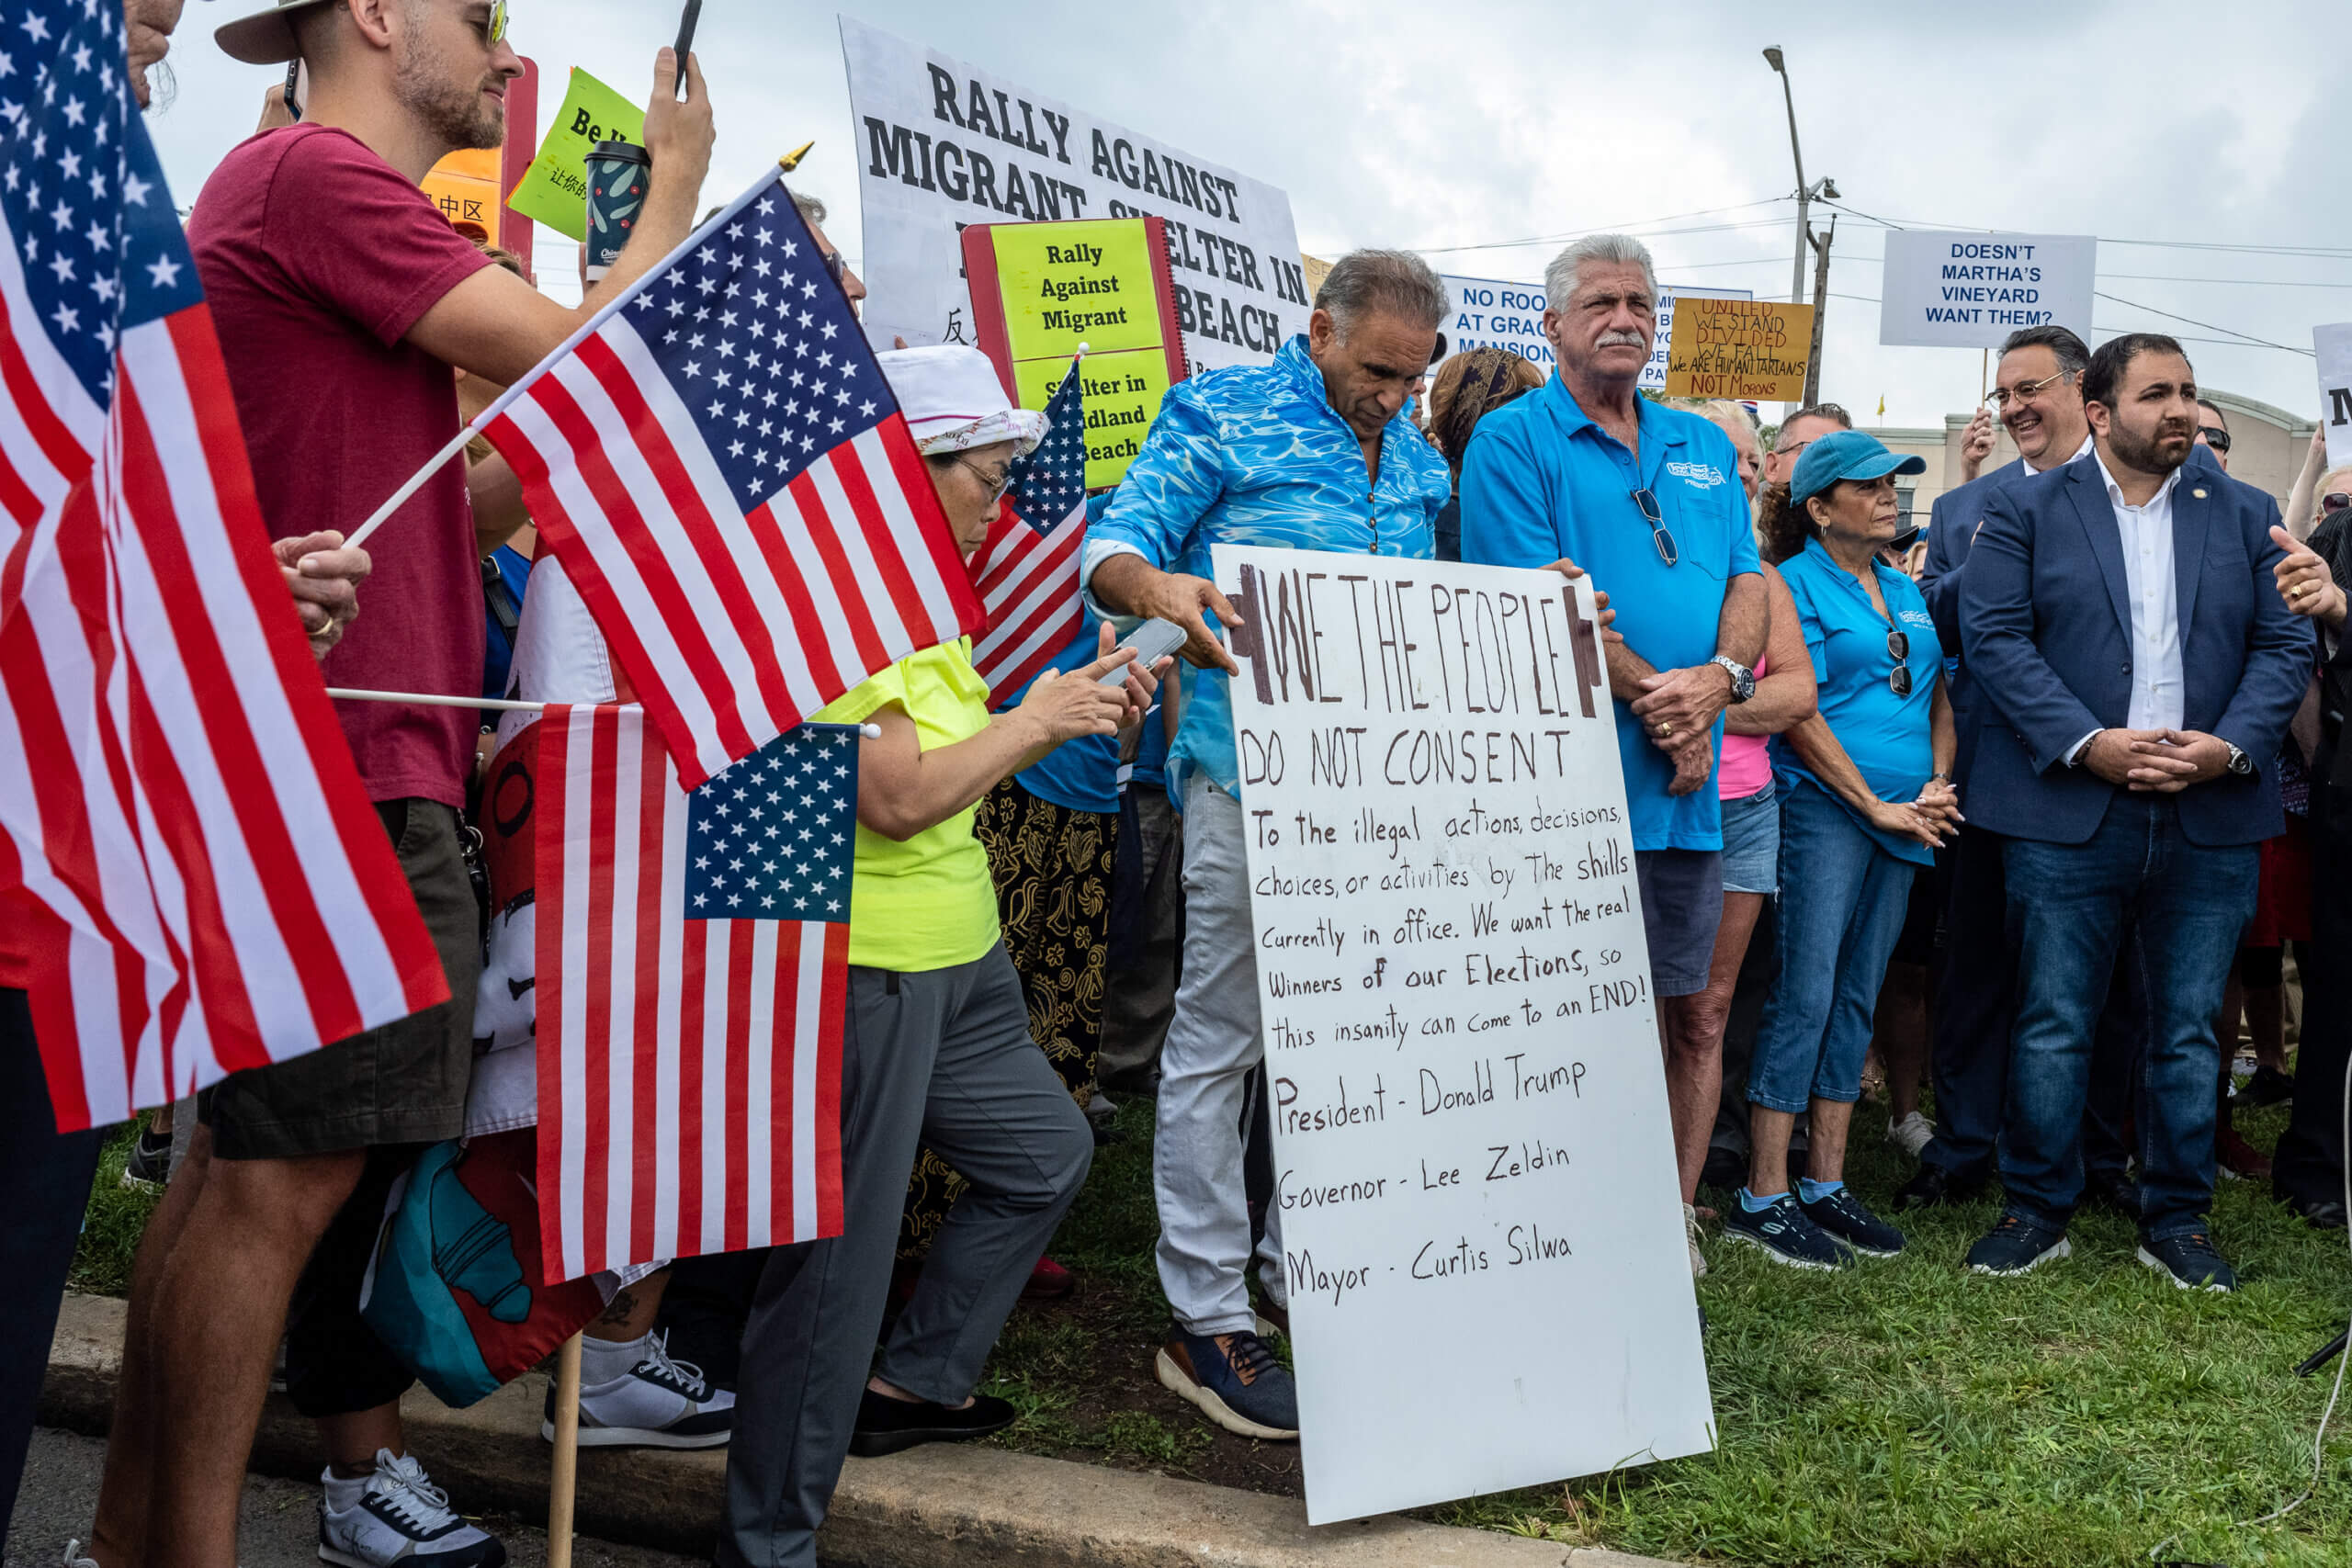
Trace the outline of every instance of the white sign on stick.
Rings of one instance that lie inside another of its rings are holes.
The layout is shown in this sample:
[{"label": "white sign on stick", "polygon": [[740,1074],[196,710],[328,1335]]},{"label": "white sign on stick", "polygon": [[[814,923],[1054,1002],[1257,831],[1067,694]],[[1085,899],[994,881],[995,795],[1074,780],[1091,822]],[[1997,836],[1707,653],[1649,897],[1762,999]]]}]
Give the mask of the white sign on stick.
[{"label": "white sign on stick", "polygon": [[2321,325],[2313,329],[2320,392],[2322,426],[2325,433],[2326,457],[2330,467],[2352,464],[2352,323]]},{"label": "white sign on stick", "polygon": [[[1501,347],[1530,360],[1549,377],[1555,367],[1555,355],[1543,332],[1542,317],[1546,306],[1544,286],[1446,274],[1441,276],[1454,309],[1445,329],[1450,353],[1489,345]],[[1686,297],[1747,299],[1752,291],[1660,285],[1654,352],[1637,384],[1645,390],[1663,391],[1664,385],[1676,294]]]},{"label": "white sign on stick", "polygon": [[1881,340],[1882,344],[1997,348],[2011,333],[2026,327],[2058,324],[2089,336],[2097,262],[2097,237],[1891,229],[1885,235],[1883,275]]},{"label": "white sign on stick", "polygon": [[[1171,276],[1185,354],[1195,367],[1264,363],[1290,335],[1305,332],[1311,309],[1288,198],[1283,191],[844,16],[840,17],[862,200],[865,331],[875,346],[975,342],[958,236],[967,224],[1153,216],[1167,220]],[[1182,97],[1165,100],[1170,116],[1182,114]]]},{"label": "white sign on stick", "polygon": [[1212,552],[1219,588],[1245,596],[1232,689],[1277,1172],[1275,1205],[1295,1351],[1308,1519],[1317,1524],[1709,1450],[1713,1423],[1690,1277],[1613,714],[1589,587],[1544,571],[1221,545]]}]

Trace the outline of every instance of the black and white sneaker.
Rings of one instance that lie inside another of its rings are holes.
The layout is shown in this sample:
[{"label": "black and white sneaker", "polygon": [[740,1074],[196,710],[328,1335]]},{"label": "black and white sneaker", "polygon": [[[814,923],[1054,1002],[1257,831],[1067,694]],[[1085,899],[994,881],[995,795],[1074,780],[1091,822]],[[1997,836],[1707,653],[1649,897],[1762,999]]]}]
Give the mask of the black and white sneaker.
[{"label": "black and white sneaker", "polygon": [[1858,1253],[1879,1258],[1897,1257],[1904,1249],[1906,1241],[1902,1232],[1879,1218],[1861,1202],[1849,1187],[1843,1186],[1810,1202],[1800,1198],[1799,1205],[1815,1224]]},{"label": "black and white sneaker", "polygon": [[1724,1239],[1759,1248],[1770,1259],[1789,1267],[1817,1270],[1832,1270],[1849,1266],[1852,1259],[1847,1247],[1810,1218],[1791,1191],[1775,1196],[1761,1211],[1749,1212],[1744,1190],[1722,1210],[1721,1222]]},{"label": "black and white sneaker", "polygon": [[2158,1240],[2143,1239],[2135,1255],[2140,1262],[2166,1274],[2177,1289],[2230,1294],[2236,1286],[2233,1267],[2214,1248],[2208,1235],[2200,1232]]},{"label": "black and white sneaker", "polygon": [[1994,1228],[1971,1247],[1965,1264],[1971,1272],[1999,1277],[2019,1277],[2048,1262],[2069,1258],[2072,1247],[2064,1230],[2053,1228],[2013,1211],[2004,1213]]},{"label": "black and white sneaker", "polygon": [[139,1132],[128,1155],[119,1184],[124,1190],[159,1191],[167,1182],[174,1135],[167,1130],[158,1133],[143,1126]]},{"label": "black and white sneaker", "polygon": [[375,1472],[363,1478],[339,1479],[329,1471],[322,1477],[326,1492],[320,1504],[320,1560],[346,1568],[502,1568],[508,1559],[503,1544],[448,1508],[447,1493],[431,1483],[414,1456],[393,1457],[388,1450],[379,1450]]},{"label": "black and white sneaker", "polygon": [[[724,1445],[731,1436],[735,1394],[710,1384],[697,1366],[672,1359],[666,1350],[666,1334],[647,1336],[645,1354],[619,1377],[581,1387],[577,1441],[580,1447],[643,1447],[696,1449]],[[542,1437],[554,1441],[554,1389],[549,1387],[543,1416]]]}]

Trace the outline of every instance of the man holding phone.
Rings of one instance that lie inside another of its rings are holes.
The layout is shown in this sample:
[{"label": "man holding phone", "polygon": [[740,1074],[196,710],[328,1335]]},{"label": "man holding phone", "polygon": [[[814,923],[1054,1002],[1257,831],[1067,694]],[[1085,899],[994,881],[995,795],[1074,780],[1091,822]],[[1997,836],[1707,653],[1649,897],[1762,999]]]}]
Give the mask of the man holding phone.
[{"label": "man holding phone", "polygon": [[[453,1001],[284,1065],[232,1075],[207,1094],[187,1157],[141,1246],[93,1556],[106,1568],[164,1562],[232,1565],[243,1472],[282,1322],[288,1330],[287,1383],[297,1406],[318,1421],[329,1461],[320,1553],[336,1563],[485,1568],[505,1560],[501,1545],[458,1518],[403,1447],[397,1402],[410,1379],[356,1317],[357,1291],[390,1180],[415,1147],[458,1133],[469,1072],[479,931],[458,816],[473,755],[473,712],[352,704],[339,710],[345,733],[442,954]],[[282,0],[218,30],[224,51],[254,65],[300,61],[310,86],[300,124],[257,135],[228,154],[198,198],[188,235],[220,341],[264,515],[274,536],[354,527],[458,431],[453,367],[503,384],[518,378],[689,232],[714,134],[697,67],[661,51],[645,129],[655,184],[634,243],[576,310],[542,297],[449,228],[418,187],[442,155],[503,141],[505,88],[523,68],[507,37],[505,0]],[[477,529],[498,536],[523,520],[519,485],[502,459],[438,471],[375,540],[362,615],[326,662],[330,684],[473,695],[484,650]]]}]

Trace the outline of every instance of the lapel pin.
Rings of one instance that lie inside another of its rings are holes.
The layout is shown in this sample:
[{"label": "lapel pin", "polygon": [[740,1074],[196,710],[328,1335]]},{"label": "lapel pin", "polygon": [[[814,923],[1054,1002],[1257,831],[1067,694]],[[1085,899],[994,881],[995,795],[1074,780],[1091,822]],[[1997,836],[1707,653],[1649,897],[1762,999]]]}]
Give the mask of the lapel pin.
[{"label": "lapel pin", "polygon": [[2195,499],[2205,499],[2207,496],[2207,492],[2203,488],[2199,488],[2192,491],[2192,494]]}]

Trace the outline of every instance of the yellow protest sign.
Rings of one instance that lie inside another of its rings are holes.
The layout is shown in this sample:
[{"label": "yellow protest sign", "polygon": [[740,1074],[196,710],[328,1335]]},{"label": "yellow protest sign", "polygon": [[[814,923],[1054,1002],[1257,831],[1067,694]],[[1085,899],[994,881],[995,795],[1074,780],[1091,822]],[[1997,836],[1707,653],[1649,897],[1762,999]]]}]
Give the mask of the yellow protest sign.
[{"label": "yellow protest sign", "polygon": [[1803,400],[1815,306],[1747,300],[1678,297],[1669,344],[1665,392],[1669,396],[1757,400]]},{"label": "yellow protest sign", "polygon": [[460,231],[493,246],[503,245],[503,209],[499,198],[501,154],[497,150],[465,149],[451,152],[439,161],[422,181],[422,188],[447,220]]},{"label": "yellow protest sign", "polygon": [[[1088,458],[1086,484],[1091,490],[1115,483],[1140,450],[1141,442],[1170,383],[1166,355],[1157,346],[1109,354],[1089,353],[1080,365]],[[1017,360],[1014,365],[1019,406],[1043,410],[1058,388],[1070,362],[1066,356]]]},{"label": "yellow protest sign", "polygon": [[623,140],[642,145],[644,134],[644,109],[586,72],[575,67],[571,72],[568,90],[532,162],[506,202],[515,211],[583,243],[586,236],[586,160],[596,141]]},{"label": "yellow protest sign", "polygon": [[965,231],[963,245],[979,344],[997,362],[1022,407],[1045,408],[1082,345],[1088,350],[1081,369],[1088,446],[1087,486],[1113,486],[1123,477],[1169,386],[1184,372],[1167,271],[1165,231],[1156,218],[977,225]]}]

